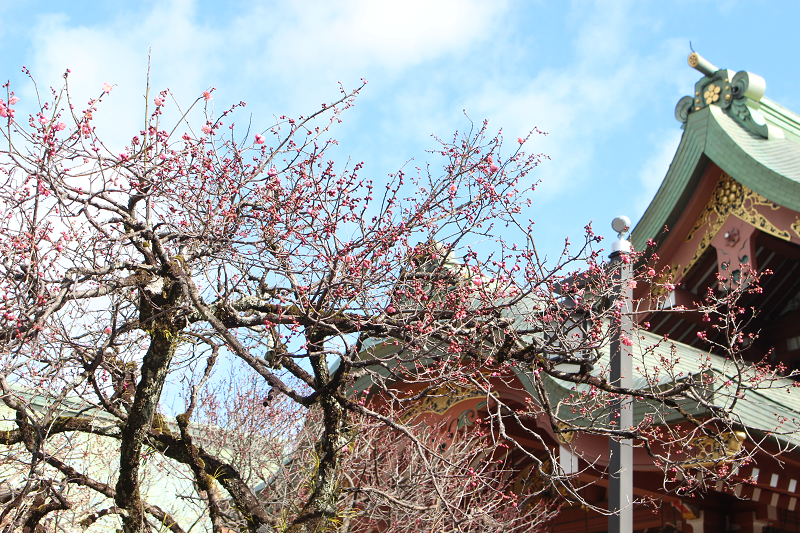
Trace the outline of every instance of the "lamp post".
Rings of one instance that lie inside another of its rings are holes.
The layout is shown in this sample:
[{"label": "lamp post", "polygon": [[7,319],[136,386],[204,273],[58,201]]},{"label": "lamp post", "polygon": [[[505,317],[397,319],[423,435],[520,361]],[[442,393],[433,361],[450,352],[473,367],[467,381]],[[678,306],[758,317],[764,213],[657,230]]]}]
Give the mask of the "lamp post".
[{"label": "lamp post", "polygon": [[[611,226],[618,234],[618,240],[612,244],[612,252],[609,257],[614,280],[612,302],[619,310],[619,326],[612,335],[610,358],[611,372],[610,376],[612,385],[628,388],[632,387],[632,352],[630,341],[623,342],[632,336],[633,325],[632,312],[632,289],[629,282],[631,277],[632,267],[629,256],[631,249],[630,243],[625,237],[630,228],[630,218],[621,216],[614,219]],[[632,443],[630,439],[621,439],[611,438],[609,444],[609,533],[633,533],[633,484]],[[610,408],[609,425],[611,429],[623,429],[632,427],[632,398],[613,398]]]}]

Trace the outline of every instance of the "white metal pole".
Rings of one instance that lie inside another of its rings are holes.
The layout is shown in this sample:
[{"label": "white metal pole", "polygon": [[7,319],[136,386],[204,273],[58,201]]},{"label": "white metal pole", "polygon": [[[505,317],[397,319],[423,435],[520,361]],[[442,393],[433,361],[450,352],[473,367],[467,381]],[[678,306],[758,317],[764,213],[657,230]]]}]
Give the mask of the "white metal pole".
[{"label": "white metal pole", "polygon": [[[610,256],[611,266],[614,276],[614,296],[611,303],[619,309],[619,327],[614,330],[611,345],[611,384],[627,388],[632,388],[632,351],[630,342],[623,342],[624,338],[633,339],[632,290],[630,283],[632,268],[629,255],[631,249],[630,242],[624,238],[630,227],[630,220],[626,217],[617,217],[612,224],[613,229],[618,232],[619,240],[612,245],[612,252]],[[632,442],[628,439],[611,438],[609,445],[610,458],[609,465],[609,533],[633,533],[633,487]],[[626,429],[631,427],[633,422],[632,401],[630,397],[613,399],[611,406],[609,423],[612,429]]]}]

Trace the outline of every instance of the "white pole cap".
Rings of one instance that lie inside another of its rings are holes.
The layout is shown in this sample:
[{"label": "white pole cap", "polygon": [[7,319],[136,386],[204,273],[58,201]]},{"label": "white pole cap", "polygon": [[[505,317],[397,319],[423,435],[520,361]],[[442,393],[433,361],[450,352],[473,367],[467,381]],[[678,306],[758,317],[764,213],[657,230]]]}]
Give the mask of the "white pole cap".
[{"label": "white pole cap", "polygon": [[618,233],[618,240],[612,244],[612,252],[631,252],[631,243],[624,236],[629,232],[631,223],[630,219],[626,216],[622,215],[615,218],[612,222],[612,229]]}]

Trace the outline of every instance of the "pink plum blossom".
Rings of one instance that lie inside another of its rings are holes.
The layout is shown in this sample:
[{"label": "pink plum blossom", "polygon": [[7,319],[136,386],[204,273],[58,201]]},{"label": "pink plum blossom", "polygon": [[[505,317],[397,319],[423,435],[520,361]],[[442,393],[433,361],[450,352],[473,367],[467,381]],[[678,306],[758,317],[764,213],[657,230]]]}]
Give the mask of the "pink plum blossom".
[{"label": "pink plum blossom", "polygon": [[59,122],[55,127],[56,131],[62,131],[66,128],[66,124],[63,122]]},{"label": "pink plum blossom", "polygon": [[19,100],[19,98],[15,96],[12,96],[9,100],[9,104],[12,105],[16,104]]},{"label": "pink plum blossom", "polygon": [[161,106],[164,104],[164,100],[160,97],[155,97],[154,100],[155,105],[157,106]]},{"label": "pink plum blossom", "polygon": [[103,89],[104,93],[110,93],[113,88],[113,86],[107,83],[104,83],[103,85]]},{"label": "pink plum blossom", "polygon": [[211,129],[209,125],[207,124],[202,126],[202,132],[205,134],[209,134],[211,133]]},{"label": "pink plum blossom", "polygon": [[255,142],[258,144],[263,144],[265,143],[265,139],[262,135],[258,134],[256,134],[255,137]]},{"label": "pink plum blossom", "polygon": [[524,144],[525,141],[524,140],[522,137],[518,137],[517,141],[518,141],[519,144]]},{"label": "pink plum blossom", "polygon": [[202,94],[203,98],[207,101],[212,99],[213,97],[213,96],[210,91],[204,91]]}]

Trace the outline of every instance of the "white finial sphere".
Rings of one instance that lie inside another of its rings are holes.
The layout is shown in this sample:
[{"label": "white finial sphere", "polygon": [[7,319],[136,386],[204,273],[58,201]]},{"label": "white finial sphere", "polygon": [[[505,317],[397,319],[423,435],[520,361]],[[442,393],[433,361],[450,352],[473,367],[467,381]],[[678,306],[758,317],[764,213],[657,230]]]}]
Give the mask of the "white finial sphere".
[{"label": "white finial sphere", "polygon": [[630,219],[626,216],[617,216],[612,222],[612,226],[613,230],[620,234],[627,232],[630,228],[631,223]]}]

